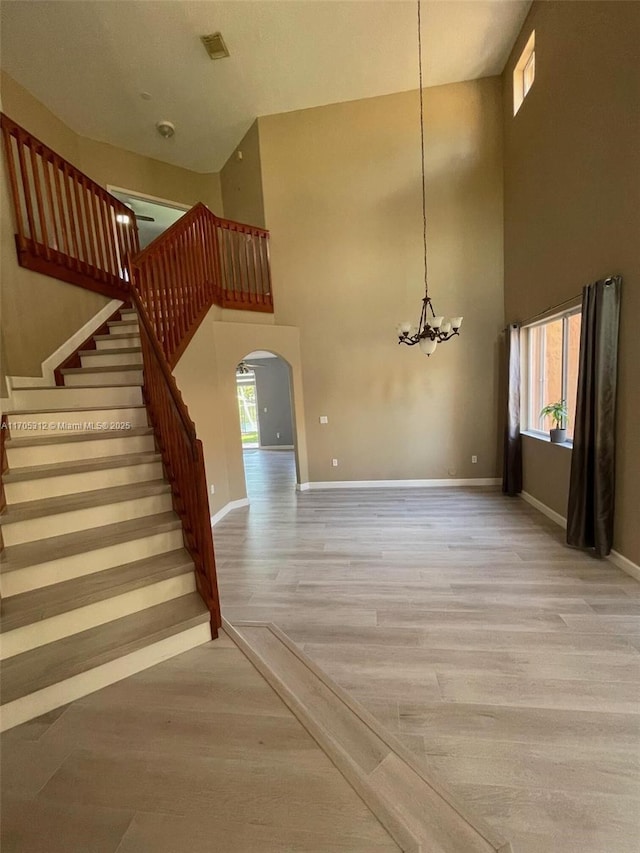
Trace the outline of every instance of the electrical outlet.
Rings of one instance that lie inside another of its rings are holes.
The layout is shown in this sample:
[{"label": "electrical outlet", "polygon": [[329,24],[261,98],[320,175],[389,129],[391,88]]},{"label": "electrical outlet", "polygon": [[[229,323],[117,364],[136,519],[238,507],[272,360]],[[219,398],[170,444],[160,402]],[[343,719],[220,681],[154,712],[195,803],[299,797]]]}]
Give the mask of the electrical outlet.
[{"label": "electrical outlet", "polygon": [[326,416],[320,416],[319,420],[320,424],[327,424],[328,422],[328,417]]},{"label": "electrical outlet", "polygon": [[263,410],[264,413],[267,413],[268,411],[267,407],[264,407]]},{"label": "electrical outlet", "polygon": [[338,460],[335,458],[333,458],[332,461],[332,465],[333,467],[337,467],[338,465]]},{"label": "electrical outlet", "polygon": [[472,464],[476,464],[478,461],[478,459],[477,455],[472,455],[471,460]]},{"label": "electrical outlet", "polygon": [[215,492],[215,488],[214,484],[211,484],[210,489],[212,496]]},{"label": "electrical outlet", "polygon": [[280,439],[280,432],[276,432],[276,435],[277,439]]}]

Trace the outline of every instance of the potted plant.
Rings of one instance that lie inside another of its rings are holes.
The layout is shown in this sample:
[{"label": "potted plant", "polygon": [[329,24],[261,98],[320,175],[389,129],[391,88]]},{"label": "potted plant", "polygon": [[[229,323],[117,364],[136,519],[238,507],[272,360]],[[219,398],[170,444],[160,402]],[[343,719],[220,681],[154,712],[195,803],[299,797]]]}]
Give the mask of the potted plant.
[{"label": "potted plant", "polygon": [[566,422],[568,415],[566,400],[562,400],[545,406],[540,413],[540,417],[551,417],[555,427],[550,429],[550,439],[552,443],[562,443],[566,441]]}]

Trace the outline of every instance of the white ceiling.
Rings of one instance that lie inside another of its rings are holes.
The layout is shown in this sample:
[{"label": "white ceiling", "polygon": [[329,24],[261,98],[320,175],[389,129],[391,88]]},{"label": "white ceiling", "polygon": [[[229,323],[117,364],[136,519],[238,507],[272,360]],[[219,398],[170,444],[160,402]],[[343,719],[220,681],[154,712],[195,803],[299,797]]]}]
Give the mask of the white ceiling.
[{"label": "white ceiling", "polygon": [[[417,89],[416,3],[401,0],[160,0],[10,0],[2,3],[2,67],[78,133],[201,172],[219,170],[256,116]],[[526,0],[423,0],[423,51],[427,86],[500,74],[531,2]],[[221,30],[231,54],[229,58],[210,61],[198,36]],[[163,141],[155,132],[155,122],[167,118],[176,124],[175,138]],[[151,100],[141,99],[140,92],[151,93]]]}]

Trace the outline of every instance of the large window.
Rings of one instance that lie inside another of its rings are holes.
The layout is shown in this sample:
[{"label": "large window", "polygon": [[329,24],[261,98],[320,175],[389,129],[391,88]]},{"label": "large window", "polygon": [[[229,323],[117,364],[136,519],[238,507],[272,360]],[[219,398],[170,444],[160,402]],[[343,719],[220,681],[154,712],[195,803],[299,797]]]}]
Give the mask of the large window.
[{"label": "large window", "polygon": [[523,377],[524,429],[530,432],[547,434],[554,425],[549,417],[542,418],[539,413],[545,406],[564,400],[567,407],[568,416],[565,425],[568,439],[573,439],[576,402],[579,356],[581,319],[580,309],[575,309],[561,315],[524,328],[525,341],[523,351],[525,358]]}]

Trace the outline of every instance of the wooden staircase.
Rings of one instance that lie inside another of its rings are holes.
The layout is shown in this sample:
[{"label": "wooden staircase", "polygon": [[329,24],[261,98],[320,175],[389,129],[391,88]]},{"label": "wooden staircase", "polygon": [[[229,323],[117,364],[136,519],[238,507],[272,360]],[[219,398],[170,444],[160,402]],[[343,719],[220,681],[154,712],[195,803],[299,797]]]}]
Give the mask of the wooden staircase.
[{"label": "wooden staircase", "polygon": [[6,505],[0,517],[0,529],[5,548],[0,558],[1,628],[2,729],[8,728],[210,639],[210,611],[196,590],[193,560],[184,548],[182,523],[172,507],[172,496],[142,398],[141,352],[137,313],[126,308],[108,326],[108,334],[94,335],[95,348],[79,351],[81,367],[62,368],[63,386],[14,388],[13,400],[16,410],[8,416],[10,438],[4,441],[8,470],[3,476]]}]

